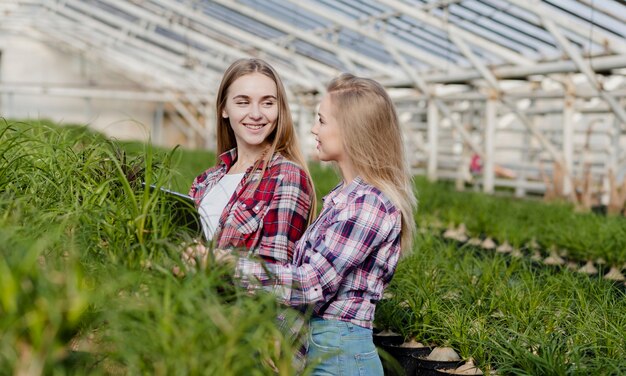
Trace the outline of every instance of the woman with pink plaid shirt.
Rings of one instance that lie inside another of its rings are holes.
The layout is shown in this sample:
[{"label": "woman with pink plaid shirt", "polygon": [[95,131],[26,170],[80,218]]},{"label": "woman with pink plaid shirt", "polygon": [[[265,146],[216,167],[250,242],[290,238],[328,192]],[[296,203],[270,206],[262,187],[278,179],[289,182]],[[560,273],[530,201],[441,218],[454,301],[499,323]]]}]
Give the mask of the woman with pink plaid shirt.
[{"label": "woman with pink plaid shirt", "polygon": [[291,265],[268,264],[250,257],[235,258],[230,251],[214,250],[217,261],[235,263],[236,274],[244,286],[251,290],[261,288],[274,292],[282,303],[312,311],[308,341],[308,362],[315,375],[383,375],[382,366],[372,340],[372,325],[376,305],[393,275],[402,249],[410,250],[415,223],[413,218],[416,201],[409,171],[405,158],[401,132],[394,106],[383,87],[375,81],[344,73],[329,84],[327,95],[322,99],[319,110],[319,119],[311,132],[316,136],[319,159],[326,161],[336,161],[344,180],[325,197],[322,212],[296,244]]}]

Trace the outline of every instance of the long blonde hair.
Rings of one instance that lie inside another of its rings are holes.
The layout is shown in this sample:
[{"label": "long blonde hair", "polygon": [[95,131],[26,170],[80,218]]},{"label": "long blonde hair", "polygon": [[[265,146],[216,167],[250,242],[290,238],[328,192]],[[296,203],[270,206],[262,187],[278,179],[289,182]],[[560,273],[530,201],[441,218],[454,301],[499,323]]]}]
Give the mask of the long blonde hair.
[{"label": "long blonde hair", "polygon": [[287,159],[299,165],[306,173],[309,186],[311,201],[311,209],[309,214],[308,223],[311,223],[316,213],[316,195],[314,185],[305,159],[300,149],[288,104],[285,90],[283,84],[276,71],[266,61],[256,58],[245,58],[234,61],[225,72],[218,90],[216,100],[217,148],[218,155],[223,153],[237,146],[234,132],[230,125],[229,119],[221,116],[226,105],[228,90],[237,79],[248,74],[259,73],[268,77],[276,83],[278,114],[274,128],[268,136],[270,146],[261,160],[255,163],[254,170],[263,162],[260,176],[264,174],[274,154],[279,152]]},{"label": "long blonde hair", "polygon": [[329,82],[327,89],[330,96],[333,115],[339,124],[345,150],[357,174],[367,182],[385,193],[401,212],[401,247],[403,252],[411,251],[416,226],[414,216],[417,205],[411,174],[405,155],[403,137],[395,108],[385,89],[374,80],[358,77],[351,74],[343,74]]}]

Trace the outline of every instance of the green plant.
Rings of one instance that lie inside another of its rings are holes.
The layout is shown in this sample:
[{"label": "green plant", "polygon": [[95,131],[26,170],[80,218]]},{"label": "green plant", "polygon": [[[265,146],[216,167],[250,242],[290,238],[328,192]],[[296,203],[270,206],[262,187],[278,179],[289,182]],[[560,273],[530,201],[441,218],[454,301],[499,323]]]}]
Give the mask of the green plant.
[{"label": "green plant", "polygon": [[[176,225],[169,204],[161,194],[143,189],[141,182],[172,186],[176,166],[196,157],[179,150],[164,151],[147,146],[141,150],[125,151],[122,144],[111,142],[82,128],[61,128],[48,123],[3,122],[0,129],[0,373],[91,374],[131,373],[169,374],[174,373],[274,374],[275,369],[283,375],[295,373],[291,362],[294,344],[282,336],[274,321],[279,308],[272,295],[260,294],[252,297],[238,289],[224,270],[216,268],[181,279],[174,278],[170,268],[180,263],[179,253],[191,238],[190,230]],[[183,178],[190,183],[196,171]],[[209,159],[212,153],[202,153]]]}]

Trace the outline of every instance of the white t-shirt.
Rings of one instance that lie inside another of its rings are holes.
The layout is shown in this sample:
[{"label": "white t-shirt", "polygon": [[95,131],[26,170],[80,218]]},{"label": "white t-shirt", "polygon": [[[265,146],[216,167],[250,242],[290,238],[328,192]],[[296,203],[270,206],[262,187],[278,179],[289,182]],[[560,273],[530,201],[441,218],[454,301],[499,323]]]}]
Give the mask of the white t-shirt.
[{"label": "white t-shirt", "polygon": [[239,173],[235,174],[225,174],[215,185],[202,199],[198,210],[200,215],[203,230],[206,240],[211,240],[218,226],[222,212],[232,196],[243,177],[245,173]]}]

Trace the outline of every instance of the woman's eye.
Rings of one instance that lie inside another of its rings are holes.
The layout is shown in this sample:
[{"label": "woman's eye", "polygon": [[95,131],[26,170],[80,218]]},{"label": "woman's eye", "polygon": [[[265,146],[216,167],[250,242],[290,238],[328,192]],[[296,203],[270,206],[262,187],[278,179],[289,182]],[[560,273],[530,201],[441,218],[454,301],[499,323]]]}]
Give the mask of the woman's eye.
[{"label": "woman's eye", "polygon": [[269,101],[267,102],[263,102],[262,104],[266,107],[270,107],[274,105],[274,102]]},{"label": "woman's eye", "polygon": [[246,101],[240,101],[235,103],[238,105],[246,105],[249,103]]}]

